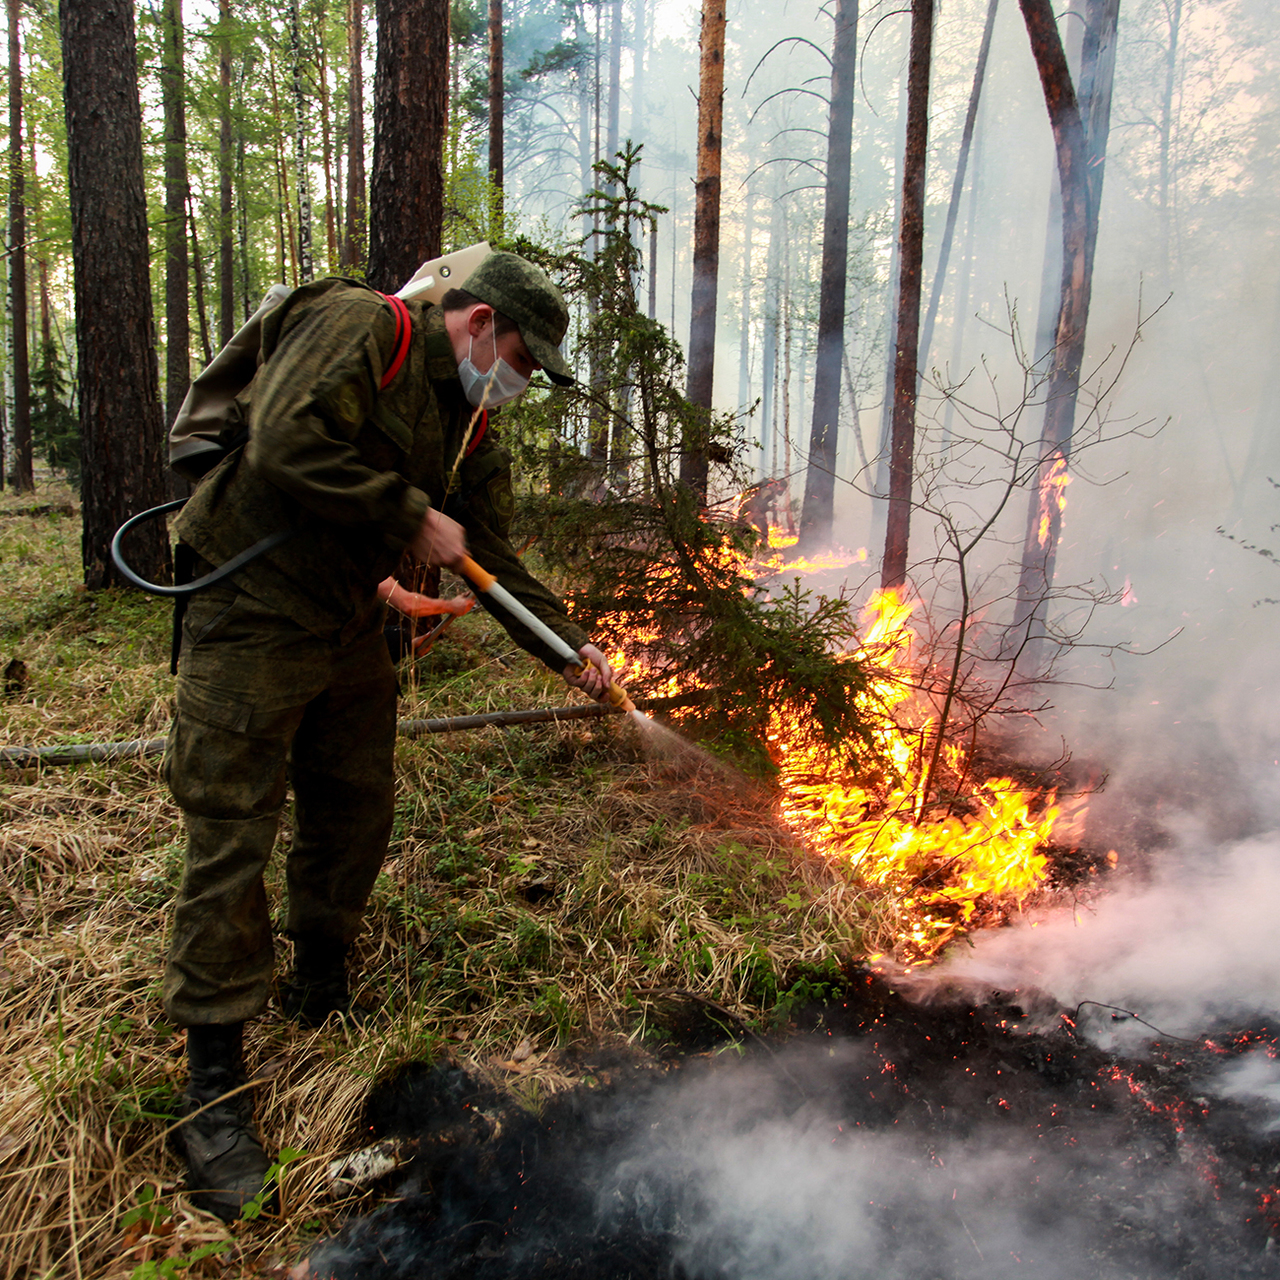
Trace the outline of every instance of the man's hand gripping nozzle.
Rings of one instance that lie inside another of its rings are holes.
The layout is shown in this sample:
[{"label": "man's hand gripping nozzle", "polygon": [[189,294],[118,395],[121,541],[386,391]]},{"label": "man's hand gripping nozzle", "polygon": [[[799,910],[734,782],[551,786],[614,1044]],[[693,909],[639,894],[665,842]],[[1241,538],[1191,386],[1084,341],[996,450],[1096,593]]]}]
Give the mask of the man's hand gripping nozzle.
[{"label": "man's hand gripping nozzle", "polygon": [[[497,582],[496,578],[465,554],[452,566],[460,573],[480,592],[488,596],[532,631],[579,673],[588,665],[576,651]],[[633,712],[637,709],[623,687],[616,682],[612,682],[601,698],[623,712]]]}]

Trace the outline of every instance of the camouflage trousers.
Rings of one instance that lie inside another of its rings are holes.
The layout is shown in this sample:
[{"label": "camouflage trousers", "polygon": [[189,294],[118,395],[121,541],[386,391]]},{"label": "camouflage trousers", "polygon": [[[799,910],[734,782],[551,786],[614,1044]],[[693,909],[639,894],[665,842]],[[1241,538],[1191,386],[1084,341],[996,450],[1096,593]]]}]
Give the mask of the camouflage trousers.
[{"label": "camouflage trousers", "polygon": [[165,756],[165,777],[185,819],[187,844],[164,981],[165,1013],[177,1025],[234,1023],[260,1013],[268,1001],[274,971],[270,911],[264,881],[288,784],[295,798],[292,838],[285,861],[286,930],[343,945],[353,940],[387,847],[393,819],[396,681],[377,613],[369,629],[342,643],[323,640],[242,592],[215,587],[193,596],[186,615],[176,691],[176,709]]}]

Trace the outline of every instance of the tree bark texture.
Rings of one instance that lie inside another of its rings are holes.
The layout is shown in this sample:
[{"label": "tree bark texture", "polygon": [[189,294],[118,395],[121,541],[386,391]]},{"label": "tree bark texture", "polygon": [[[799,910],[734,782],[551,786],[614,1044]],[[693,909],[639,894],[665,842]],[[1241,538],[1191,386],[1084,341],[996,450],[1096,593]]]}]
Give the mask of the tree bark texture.
[{"label": "tree bark texture", "polygon": [[922,276],[923,236],[929,85],[935,0],[912,0],[906,139],[902,191],[893,411],[885,550],[882,562],[881,585],[885,590],[903,587],[906,575],[913,478],[915,417],[918,383],[918,345]]},{"label": "tree bark texture", "polygon": [[27,236],[22,146],[23,96],[19,0],[7,0],[8,18],[9,88],[9,247],[10,253],[9,270],[13,392],[12,441],[13,451],[11,479],[15,490],[28,491],[34,488],[33,455],[31,430],[27,276],[25,244]]},{"label": "tree bark texture", "polygon": [[958,153],[956,168],[930,301],[921,336],[919,358],[921,365],[927,368],[935,323],[946,278],[981,97],[999,0],[988,0],[988,8]]},{"label": "tree bark texture", "polygon": [[811,551],[829,544],[832,534],[847,279],[848,228],[850,197],[858,0],[837,0],[834,22],[823,237],[812,425],[799,542],[801,551]]},{"label": "tree bark texture", "polygon": [[[718,274],[726,0],[703,0],[701,25],[696,194],[687,399],[710,414],[713,393]],[[704,426],[691,427],[681,458],[681,479],[705,502],[708,477],[708,443]]]},{"label": "tree bark texture", "polygon": [[502,0],[489,0],[488,12],[489,60],[489,177],[494,190],[494,207],[493,212],[495,235],[500,237],[503,220],[504,152],[504,61],[503,6]]},{"label": "tree bark texture", "polygon": [[374,113],[375,136],[371,186],[371,209],[368,281],[387,292],[398,289],[423,262],[441,253],[444,191],[443,151],[446,137],[449,36],[449,0],[376,0],[378,36]]},{"label": "tree bark texture", "polygon": [[307,104],[304,82],[299,9],[298,0],[292,0],[290,11],[290,46],[294,108],[295,169],[298,212],[298,251],[300,283],[308,283],[314,276],[312,224],[312,203],[310,178]]},{"label": "tree bark texture", "polygon": [[234,217],[233,194],[233,126],[231,110],[231,61],[230,26],[232,17],[231,0],[219,0],[219,21],[220,31],[218,43],[219,71],[219,144],[218,163],[219,185],[219,247],[218,268],[219,310],[219,347],[228,343],[236,330],[234,300],[234,252],[233,235]]},{"label": "tree bark texture", "polygon": [[361,274],[365,267],[366,191],[363,86],[363,0],[349,0],[348,53],[348,113],[346,218],[341,257],[341,268],[345,274]]},{"label": "tree bark texture", "polygon": [[622,61],[623,31],[622,11],[624,0],[613,0],[611,25],[608,110],[606,134],[606,153],[604,158],[613,163],[620,144],[621,65]]},{"label": "tree bark texture", "polygon": [[[109,541],[123,520],[164,500],[163,423],[160,408],[151,297],[133,8],[131,0],[61,0],[61,27],[73,248],[83,482],[83,560],[86,586],[96,589],[119,581],[109,556]],[[129,559],[137,571],[154,582],[167,579],[170,551],[162,523],[150,522],[129,542]]]},{"label": "tree bark texture", "polygon": [[1111,100],[1119,0],[1088,0],[1080,78],[1081,95],[1077,96],[1050,0],[1019,0],[1039,73],[1054,138],[1063,213],[1063,263],[1059,312],[1045,388],[1045,410],[1035,482],[1030,499],[1013,626],[1016,640],[1026,639],[1019,666],[1025,674],[1036,675],[1042,662],[1038,649],[1053,581],[1085,343]]},{"label": "tree bark texture", "polygon": [[165,0],[162,21],[163,45],[161,79],[164,121],[165,223],[165,423],[171,425],[190,385],[190,334],[189,259],[186,230],[188,194],[187,142],[185,112],[185,81],[182,0]]}]

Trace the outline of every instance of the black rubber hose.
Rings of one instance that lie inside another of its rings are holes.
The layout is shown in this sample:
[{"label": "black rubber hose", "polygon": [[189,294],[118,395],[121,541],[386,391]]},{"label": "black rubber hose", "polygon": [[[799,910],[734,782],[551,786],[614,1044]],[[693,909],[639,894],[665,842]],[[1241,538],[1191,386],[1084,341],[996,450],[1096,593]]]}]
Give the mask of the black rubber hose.
[{"label": "black rubber hose", "polygon": [[[562,707],[498,712],[433,719],[400,720],[397,725],[397,734],[412,739],[438,733],[460,732],[483,728],[587,719],[622,713],[612,704],[585,703]],[[154,757],[162,754],[167,740],[163,739],[40,747],[0,747],[0,764],[21,768]],[[695,704],[706,699],[705,692],[645,700],[636,704],[638,710],[662,710]]]}]

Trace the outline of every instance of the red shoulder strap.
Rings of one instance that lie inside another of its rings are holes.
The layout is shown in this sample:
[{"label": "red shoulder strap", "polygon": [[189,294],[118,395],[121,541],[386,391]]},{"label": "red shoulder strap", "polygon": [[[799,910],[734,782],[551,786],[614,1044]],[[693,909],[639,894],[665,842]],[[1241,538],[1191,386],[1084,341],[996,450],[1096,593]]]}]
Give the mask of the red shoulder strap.
[{"label": "red shoulder strap", "polygon": [[488,422],[488,409],[481,410],[480,424],[475,434],[465,452],[465,456],[468,457],[475,451],[483,439],[487,430]]},{"label": "red shoulder strap", "polygon": [[380,294],[390,306],[395,318],[395,340],[393,356],[379,384],[379,389],[385,389],[398,373],[407,355],[412,335],[411,319],[406,305],[403,300],[393,295]]}]

